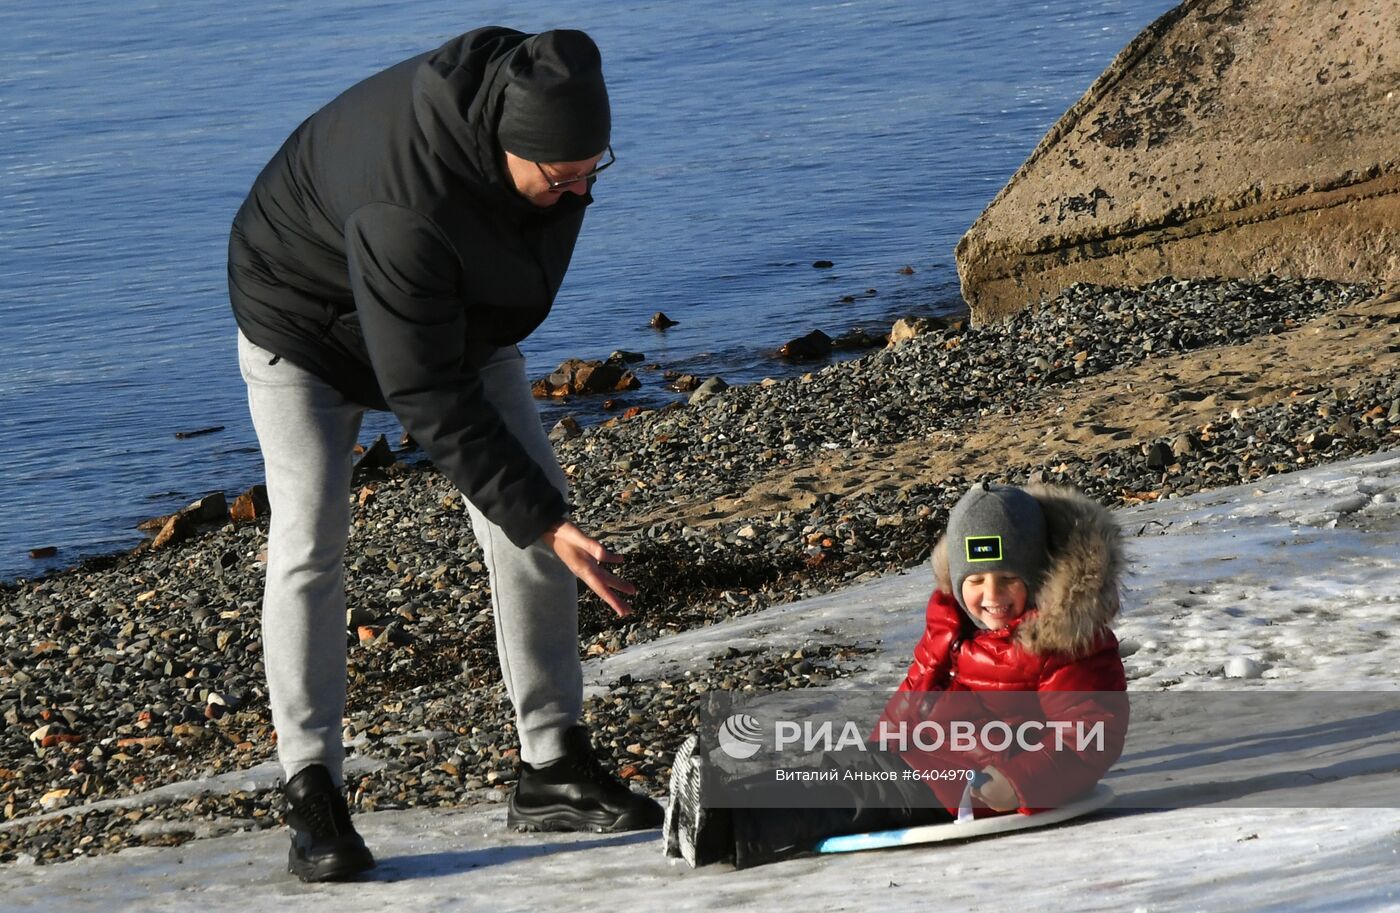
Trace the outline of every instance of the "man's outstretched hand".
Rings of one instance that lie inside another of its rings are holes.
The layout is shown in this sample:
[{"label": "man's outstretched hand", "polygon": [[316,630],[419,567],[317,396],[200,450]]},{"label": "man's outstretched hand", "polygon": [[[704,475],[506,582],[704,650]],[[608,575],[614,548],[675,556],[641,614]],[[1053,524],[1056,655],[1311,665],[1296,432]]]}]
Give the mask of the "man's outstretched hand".
[{"label": "man's outstretched hand", "polygon": [[573,523],[566,520],[561,522],[543,534],[541,541],[552,549],[568,568],[621,617],[628,617],[633,613],[629,603],[621,594],[636,595],[637,587],[608,571],[605,565],[623,563],[623,557],[610,551],[599,542],[591,538]]}]

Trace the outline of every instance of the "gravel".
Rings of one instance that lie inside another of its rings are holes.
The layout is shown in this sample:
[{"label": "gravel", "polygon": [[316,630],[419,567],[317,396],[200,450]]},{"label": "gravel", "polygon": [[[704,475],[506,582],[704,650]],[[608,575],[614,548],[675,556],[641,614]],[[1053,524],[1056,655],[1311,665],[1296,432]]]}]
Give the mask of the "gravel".
[{"label": "gravel", "polygon": [[[1267,279],[1154,283],[1136,291],[1080,286],[1002,325],[941,330],[789,381],[714,390],[710,397],[594,428],[556,445],[572,481],[578,523],[627,555],[625,575],[642,588],[637,617],[619,622],[591,595],[581,603],[581,651],[593,657],[923,562],[969,476],[834,495],[818,493],[697,528],[674,516],[676,505],[741,495],[776,470],[800,468],[830,450],[875,453],[903,442],[1015,417],[1078,378],[1186,350],[1239,344],[1368,298],[1375,290],[1326,282]],[[103,558],[46,578],[0,587],[0,818],[0,861],[50,862],[142,844],[161,845],[279,822],[275,789],[234,791],[118,808],[86,804],[257,765],[273,756],[258,628],[260,583],[266,546],[266,522],[222,528],[172,548]],[[348,574],[350,701],[345,735],[353,757],[376,763],[349,783],[355,809],[364,810],[500,801],[517,773],[516,738],[496,663],[487,580],[460,495],[429,466],[396,464],[357,482]],[[1393,447],[1400,438],[1400,379],[1392,376],[1351,390],[1302,391],[1284,403],[1221,414],[1204,429],[1165,440],[1105,440],[1096,454],[1015,467],[1015,479],[1073,483],[1111,506],[1170,497]],[[664,792],[672,751],[694,725],[697,703],[706,691],[811,687],[860,671],[867,644],[826,644],[729,654],[678,677],[619,681],[585,708],[599,751],[640,790]]]}]

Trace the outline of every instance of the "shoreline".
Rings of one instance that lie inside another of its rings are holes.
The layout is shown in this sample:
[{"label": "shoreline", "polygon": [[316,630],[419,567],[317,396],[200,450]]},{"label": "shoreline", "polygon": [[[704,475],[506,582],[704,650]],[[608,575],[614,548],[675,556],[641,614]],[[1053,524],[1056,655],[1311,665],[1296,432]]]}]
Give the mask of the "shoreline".
[{"label": "shoreline", "polygon": [[[586,658],[923,563],[956,496],[976,477],[1073,482],[1112,507],[1171,497],[1400,446],[1400,296],[1371,294],[1335,284],[1265,281],[1155,283],[1140,290],[1073,289],[1038,312],[995,326],[937,332],[790,380],[732,388],[698,405],[651,412],[556,445],[574,487],[577,520],[628,557],[621,573],[644,589],[637,620],[616,624],[591,595],[580,602],[581,650]],[[163,783],[251,767],[271,755],[256,622],[263,525],[224,527],[186,543],[0,589],[0,810],[0,862],[24,853],[46,862],[195,832],[147,827],[111,811],[78,812],[55,823],[23,819],[95,799],[132,795]],[[357,488],[347,583],[352,695],[346,734],[358,757],[384,762],[354,784],[359,810],[493,801],[514,776],[513,734],[495,664],[489,601],[460,496],[429,468],[392,468]],[[862,644],[837,644],[804,651],[737,651],[688,677],[621,682],[586,705],[603,755],[651,792],[664,788],[670,753],[692,721],[695,697],[704,689],[811,687],[859,671]],[[141,814],[186,822],[214,815],[233,827],[275,824],[273,792],[265,790],[164,805]],[[46,725],[45,737],[72,736],[36,750],[30,736]]]},{"label": "shoreline", "polygon": [[[783,345],[779,339],[732,364],[733,372],[716,365],[714,373],[694,373],[699,369],[682,359],[683,369],[654,361],[648,356],[627,366],[645,382],[641,389],[614,393],[595,393],[536,399],[546,433],[561,420],[569,419],[588,429],[619,419],[631,409],[647,412],[685,405],[693,390],[673,387],[674,377],[695,377],[702,381],[716,376],[728,382],[735,376],[756,376],[752,382],[736,381],[735,386],[754,386],[762,380],[786,381],[804,372],[853,361],[880,347],[891,323],[909,319],[943,321],[967,318],[965,305],[953,310],[937,303],[910,304],[890,311],[884,321],[870,320],[850,322],[826,357],[786,358],[777,353]],[[15,566],[27,559],[31,567],[10,572],[11,576],[0,578],[0,592],[65,574],[104,569],[114,561],[147,547],[153,535],[141,530],[144,524],[166,517],[203,498],[222,495],[231,504],[237,496],[262,481],[260,457],[256,457],[256,478],[234,488],[191,487],[182,491],[161,489],[157,494],[130,493],[138,503],[166,504],[167,514],[149,514],[133,508],[116,512],[128,521],[96,532],[78,544],[29,536],[14,557]],[[400,447],[397,442],[403,431],[390,412],[373,413],[398,432],[384,431],[395,459],[409,466],[430,465],[426,454],[415,446]],[[215,428],[171,432],[178,439],[201,437]],[[881,342],[857,347],[850,340],[860,337]],[[553,369],[550,365],[538,365],[546,378]],[[24,551],[49,553],[25,559]],[[251,438],[248,444],[257,455],[256,438]],[[367,412],[366,431],[374,438]],[[866,327],[885,327],[871,333]],[[226,425],[217,425],[218,432],[227,430]]]}]

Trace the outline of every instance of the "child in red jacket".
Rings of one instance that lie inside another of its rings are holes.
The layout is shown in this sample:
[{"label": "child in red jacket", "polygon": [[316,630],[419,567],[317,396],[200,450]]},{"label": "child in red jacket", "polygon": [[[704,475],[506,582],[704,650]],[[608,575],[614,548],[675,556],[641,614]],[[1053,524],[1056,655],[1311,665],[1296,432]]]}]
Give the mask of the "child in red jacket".
[{"label": "child in red jacket", "polygon": [[[1103,747],[1081,751],[1022,751],[1015,744],[996,752],[971,753],[981,775],[975,796],[986,807],[998,812],[1064,804],[1089,791],[1119,757],[1127,725],[1126,679],[1116,639],[1108,625],[1119,610],[1119,578],[1122,561],[1118,527],[1108,511],[1071,488],[1034,486],[1027,489],[985,483],[970,490],[952,510],[947,535],[934,550],[933,563],[937,587],[928,603],[925,633],[915,649],[913,663],[881,722],[886,728],[909,716],[927,692],[1038,692],[1037,708],[1050,716],[1088,726],[1103,723]],[[898,753],[915,770],[947,769],[950,753],[909,748]],[[1022,697],[987,698],[992,714],[1014,725],[1027,704]],[[957,810],[963,786],[954,779],[926,779],[946,808]],[[958,696],[941,712],[965,714],[974,698]],[[955,761],[966,766],[967,752]]]},{"label": "child in red jacket", "polygon": [[[1088,792],[1118,758],[1127,727],[1126,678],[1110,622],[1116,614],[1122,558],[1119,529],[1108,511],[1071,488],[1036,486],[1026,488],[984,483],[973,487],[952,510],[946,535],[933,552],[937,588],[928,603],[926,628],[905,678],[872,735],[878,747],[859,762],[890,774],[873,795],[868,785],[843,808],[707,808],[703,797],[704,763],[693,736],[676,754],[664,833],[667,855],[680,855],[694,866],[728,859],[741,868],[802,854],[828,836],[952,821],[960,810],[980,815],[1057,806]],[[1098,729],[1101,739],[1082,746],[1069,739],[1062,750],[1029,750],[1022,744],[950,748],[908,738],[911,730],[979,715],[1016,728],[1050,719]],[[1034,698],[1003,692],[1038,692]]]}]

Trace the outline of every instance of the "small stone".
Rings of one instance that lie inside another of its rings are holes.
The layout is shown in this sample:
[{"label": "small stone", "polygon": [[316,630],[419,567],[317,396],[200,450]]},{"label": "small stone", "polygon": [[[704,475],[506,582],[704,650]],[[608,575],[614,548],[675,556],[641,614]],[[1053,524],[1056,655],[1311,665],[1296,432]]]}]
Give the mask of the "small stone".
[{"label": "small stone", "polygon": [[923,317],[905,317],[895,321],[889,334],[888,346],[893,347],[903,342],[929,333],[940,328],[939,324],[929,318]]},{"label": "small stone", "polygon": [[835,264],[829,260],[817,260],[812,263],[812,267],[816,269],[831,269]]},{"label": "small stone", "polygon": [[72,792],[70,788],[61,788],[48,791],[42,795],[39,801],[42,808],[46,810],[51,810],[59,807],[63,805]]},{"label": "small stone", "polygon": [[867,333],[862,328],[854,328],[832,340],[831,346],[834,351],[848,351],[874,348],[886,345],[888,339],[887,335]]},{"label": "small stone", "polygon": [[1254,658],[1243,656],[1234,656],[1227,661],[1224,668],[1224,673],[1227,678],[1242,679],[1259,679],[1265,669],[1264,664]]},{"label": "small stone", "polygon": [[1151,445],[1146,451],[1146,465],[1148,469],[1162,470],[1176,462],[1176,457],[1171,447],[1166,442],[1158,442]]},{"label": "small stone", "polygon": [[1183,457],[1192,454],[1198,450],[1199,446],[1194,436],[1188,433],[1183,433],[1174,438],[1171,445],[1172,453],[1177,457]]},{"label": "small stone", "polygon": [[730,387],[721,377],[716,376],[708,379],[697,388],[689,398],[689,404],[694,405],[709,399]]},{"label": "small stone", "polygon": [[664,330],[670,327],[677,325],[678,321],[672,319],[663,313],[658,311],[652,317],[649,322],[650,326],[655,329]]},{"label": "small stone", "polygon": [[549,434],[550,439],[555,442],[579,437],[583,431],[577,420],[572,416],[565,416],[558,421],[551,430]]}]

